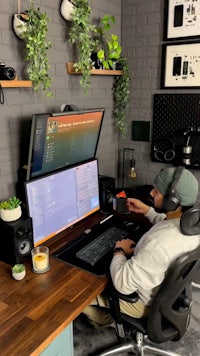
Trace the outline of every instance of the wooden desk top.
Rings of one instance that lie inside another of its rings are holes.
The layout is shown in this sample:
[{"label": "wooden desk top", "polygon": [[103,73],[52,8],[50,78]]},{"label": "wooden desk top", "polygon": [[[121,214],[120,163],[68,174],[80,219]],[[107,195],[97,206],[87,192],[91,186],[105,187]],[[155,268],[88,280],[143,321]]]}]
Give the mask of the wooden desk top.
[{"label": "wooden desk top", "polygon": [[[97,295],[106,287],[107,278],[98,277],[57,260],[50,256],[50,270],[43,274],[36,274],[32,272],[32,267],[31,260],[26,261],[26,275],[24,279],[20,281],[14,280],[11,276],[11,266],[3,262],[0,262],[0,353],[4,356],[28,356],[33,356],[37,355],[45,349],[67,325],[71,323],[93,299]],[[49,245],[51,255],[58,246],[59,241],[59,247],[66,242],[62,235],[59,239],[53,238]],[[79,233],[80,229],[73,231],[73,236]],[[82,230],[86,227],[83,223]]]}]

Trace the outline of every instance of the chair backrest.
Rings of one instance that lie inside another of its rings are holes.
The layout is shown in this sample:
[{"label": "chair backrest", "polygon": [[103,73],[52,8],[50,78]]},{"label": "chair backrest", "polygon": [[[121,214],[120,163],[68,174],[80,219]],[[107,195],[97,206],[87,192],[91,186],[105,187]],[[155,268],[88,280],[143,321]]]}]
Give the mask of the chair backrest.
[{"label": "chair backrest", "polygon": [[200,266],[200,247],[193,251],[186,253],[178,258],[170,267],[162,284],[150,308],[150,311],[147,322],[147,333],[151,341],[158,343],[174,340],[175,341],[180,339],[184,334],[189,324],[190,312],[192,299],[191,294],[191,283],[194,276]]}]

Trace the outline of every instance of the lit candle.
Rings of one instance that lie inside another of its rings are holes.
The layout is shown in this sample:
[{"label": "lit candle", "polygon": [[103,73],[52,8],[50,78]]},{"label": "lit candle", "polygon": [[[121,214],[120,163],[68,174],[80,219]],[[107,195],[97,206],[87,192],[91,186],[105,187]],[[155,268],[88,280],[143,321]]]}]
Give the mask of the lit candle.
[{"label": "lit candle", "polygon": [[34,270],[39,271],[40,271],[44,270],[48,268],[48,255],[45,253],[40,252],[40,253],[35,254],[33,257],[33,264]]}]

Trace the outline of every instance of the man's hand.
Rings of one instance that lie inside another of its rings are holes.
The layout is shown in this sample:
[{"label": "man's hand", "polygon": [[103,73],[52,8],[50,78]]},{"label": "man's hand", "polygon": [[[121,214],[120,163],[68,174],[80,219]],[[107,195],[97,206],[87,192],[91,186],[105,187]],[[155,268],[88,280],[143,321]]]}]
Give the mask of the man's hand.
[{"label": "man's hand", "polygon": [[150,207],[139,200],[134,198],[128,198],[127,201],[126,205],[128,210],[136,213],[140,213],[144,215],[149,211]]},{"label": "man's hand", "polygon": [[115,248],[118,247],[122,248],[125,254],[128,256],[132,255],[134,251],[135,244],[133,240],[127,239],[122,239],[121,241],[117,241],[115,245]]}]

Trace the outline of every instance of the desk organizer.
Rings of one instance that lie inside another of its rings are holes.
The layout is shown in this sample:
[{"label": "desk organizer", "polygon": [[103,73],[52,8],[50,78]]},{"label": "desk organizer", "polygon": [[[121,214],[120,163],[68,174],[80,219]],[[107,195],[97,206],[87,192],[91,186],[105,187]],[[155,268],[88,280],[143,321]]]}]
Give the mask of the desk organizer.
[{"label": "desk organizer", "polygon": [[154,96],[152,140],[151,155],[152,161],[167,163],[171,163],[174,165],[184,165],[193,168],[200,168],[200,94],[155,94]]}]

